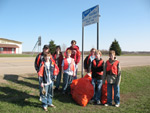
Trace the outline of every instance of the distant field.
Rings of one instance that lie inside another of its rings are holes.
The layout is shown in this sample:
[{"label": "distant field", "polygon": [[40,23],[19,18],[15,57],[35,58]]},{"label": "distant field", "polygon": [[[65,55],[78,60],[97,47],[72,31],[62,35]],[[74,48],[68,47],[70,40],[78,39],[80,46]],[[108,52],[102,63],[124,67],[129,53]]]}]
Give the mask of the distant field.
[{"label": "distant field", "polygon": [[35,57],[37,55],[33,55],[33,56],[30,54],[0,54],[0,57]]},{"label": "distant field", "polygon": [[[32,54],[0,54],[0,57],[33,57],[37,56],[37,54],[35,54],[32,56]],[[123,54],[120,56],[150,56],[150,53],[146,53],[142,54],[144,53],[141,53],[137,54]],[[89,51],[88,53],[85,53],[84,56],[85,56],[89,55]],[[108,54],[101,54],[104,56],[108,56]],[[81,55],[82,55],[82,54],[81,53]]]},{"label": "distant field", "polygon": [[[82,107],[77,104],[76,103],[72,98],[72,97],[68,95],[64,95],[63,96],[61,92],[56,92],[54,93],[53,104],[57,107],[56,109],[50,108],[48,108],[48,112],[53,113],[150,113],[150,84],[149,86],[150,80],[150,66],[141,66],[143,67],[138,67],[126,68],[122,70],[122,79],[120,87],[121,97],[121,107],[117,108],[113,106],[106,107],[102,105],[93,105],[89,104],[85,107]],[[39,96],[38,95],[38,78],[36,74],[28,74],[24,75],[4,75],[4,77],[0,79],[1,84],[0,85],[0,113],[45,113],[45,112],[41,107],[41,102],[38,101]],[[62,83],[61,86],[62,88]]]}]

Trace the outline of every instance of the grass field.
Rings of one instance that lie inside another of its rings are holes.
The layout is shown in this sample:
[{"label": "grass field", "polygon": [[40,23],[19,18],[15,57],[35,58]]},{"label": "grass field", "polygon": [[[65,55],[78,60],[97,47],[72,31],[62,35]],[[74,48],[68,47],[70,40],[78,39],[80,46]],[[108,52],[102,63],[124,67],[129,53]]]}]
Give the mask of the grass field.
[{"label": "grass field", "polygon": [[[121,104],[119,108],[117,108],[113,106],[106,107],[102,105],[92,105],[88,104],[86,107],[82,107],[77,104],[76,104],[74,100],[72,100],[71,96],[65,95],[66,96],[63,95],[59,92],[55,93],[55,95],[53,99],[53,104],[57,107],[56,109],[52,108],[48,108],[48,112],[55,113],[108,113],[149,113],[150,111],[150,66],[143,66],[145,67],[140,67],[126,68],[122,70],[122,79],[120,88],[121,92]],[[38,80],[36,74],[30,74],[28,75],[4,75],[4,77],[0,85],[0,113],[40,113],[45,112],[41,107],[41,102],[39,102],[38,91]]]}]

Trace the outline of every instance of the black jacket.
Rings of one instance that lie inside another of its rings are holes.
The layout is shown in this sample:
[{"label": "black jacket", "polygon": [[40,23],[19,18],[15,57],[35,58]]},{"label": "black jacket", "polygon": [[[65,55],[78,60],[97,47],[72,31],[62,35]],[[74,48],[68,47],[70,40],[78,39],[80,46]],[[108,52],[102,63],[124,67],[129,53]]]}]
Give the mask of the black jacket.
[{"label": "black jacket", "polygon": [[[104,69],[103,70],[104,66],[104,60],[102,64],[102,65],[98,67],[98,64],[100,60],[101,60],[103,59],[98,60],[96,57],[96,60],[95,58],[92,62],[91,68],[92,72],[92,78],[100,79],[104,79],[102,77],[104,76],[102,75],[97,74],[97,72],[102,72]],[[93,62],[95,59],[96,62],[96,66],[94,66]]]}]

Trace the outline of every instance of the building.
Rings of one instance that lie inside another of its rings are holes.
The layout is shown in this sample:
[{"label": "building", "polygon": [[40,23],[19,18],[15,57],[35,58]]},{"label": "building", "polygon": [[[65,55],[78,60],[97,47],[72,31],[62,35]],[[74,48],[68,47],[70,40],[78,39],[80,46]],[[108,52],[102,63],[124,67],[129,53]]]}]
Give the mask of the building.
[{"label": "building", "polygon": [[22,54],[22,42],[11,40],[3,38],[0,38],[0,54]]}]

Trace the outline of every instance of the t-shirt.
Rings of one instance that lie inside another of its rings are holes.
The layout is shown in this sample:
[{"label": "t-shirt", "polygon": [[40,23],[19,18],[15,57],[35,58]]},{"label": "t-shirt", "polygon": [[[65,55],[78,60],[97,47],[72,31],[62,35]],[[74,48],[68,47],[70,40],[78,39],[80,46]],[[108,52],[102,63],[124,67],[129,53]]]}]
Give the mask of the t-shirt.
[{"label": "t-shirt", "polygon": [[48,85],[52,83],[50,72],[50,62],[45,62],[45,68],[47,79],[47,83],[43,84],[45,85]]},{"label": "t-shirt", "polygon": [[[67,70],[64,70],[64,73],[68,73],[66,74],[73,76],[73,72],[70,68],[70,65],[72,61],[72,60],[71,56],[70,58],[67,58],[67,61],[69,65]],[[62,67],[64,67],[64,59],[62,62]],[[75,66],[75,63],[74,64]]]}]

